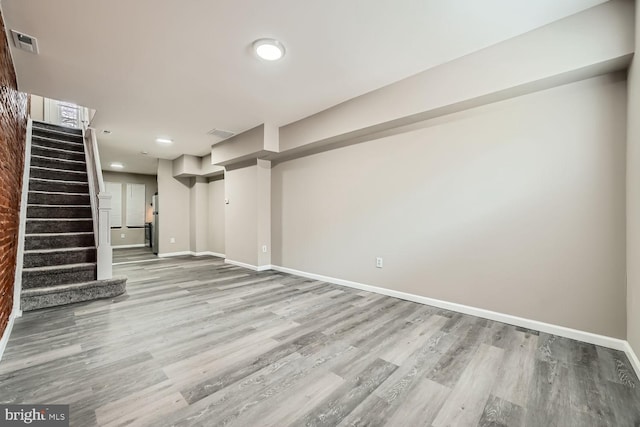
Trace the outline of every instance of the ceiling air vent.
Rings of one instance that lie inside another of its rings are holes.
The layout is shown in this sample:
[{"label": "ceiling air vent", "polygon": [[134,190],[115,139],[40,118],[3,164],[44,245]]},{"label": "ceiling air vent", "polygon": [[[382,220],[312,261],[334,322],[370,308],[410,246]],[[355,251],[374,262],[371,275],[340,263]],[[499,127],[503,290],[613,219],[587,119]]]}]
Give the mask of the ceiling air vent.
[{"label": "ceiling air vent", "polygon": [[36,54],[40,53],[38,49],[37,39],[31,36],[18,32],[14,30],[11,30],[13,40],[16,47],[22,50]]},{"label": "ceiling air vent", "polygon": [[234,132],[218,129],[213,129],[206,133],[211,136],[217,137],[222,139],[226,139],[235,135],[235,133]]}]

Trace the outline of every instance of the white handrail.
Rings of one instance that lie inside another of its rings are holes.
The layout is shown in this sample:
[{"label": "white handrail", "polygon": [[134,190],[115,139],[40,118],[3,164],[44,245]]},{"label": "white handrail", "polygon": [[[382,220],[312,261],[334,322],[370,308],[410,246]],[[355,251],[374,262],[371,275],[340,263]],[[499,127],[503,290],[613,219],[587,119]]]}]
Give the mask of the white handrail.
[{"label": "white handrail", "polygon": [[97,253],[97,278],[99,280],[112,278],[112,256],[110,224],[111,194],[106,193],[97,143],[97,139],[95,129],[91,128],[84,128],[84,134],[85,156],[87,167],[91,203],[93,218],[94,231]]}]

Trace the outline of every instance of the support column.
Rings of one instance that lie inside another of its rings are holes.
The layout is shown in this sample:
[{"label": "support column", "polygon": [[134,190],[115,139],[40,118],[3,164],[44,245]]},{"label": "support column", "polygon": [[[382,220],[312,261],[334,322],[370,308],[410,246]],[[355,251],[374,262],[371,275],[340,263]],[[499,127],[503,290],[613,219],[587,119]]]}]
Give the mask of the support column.
[{"label": "support column", "polygon": [[258,270],[269,269],[271,261],[271,161],[257,159],[243,164],[228,166],[225,175],[226,210],[225,215],[225,242],[226,262]]},{"label": "support column", "polygon": [[208,245],[209,224],[208,223],[208,187],[207,178],[199,176],[192,178],[190,193],[190,251],[198,255],[209,250]]},{"label": "support column", "polygon": [[257,188],[257,232],[258,254],[258,270],[265,269],[269,269],[271,264],[271,161],[257,159],[257,178],[256,182]]}]

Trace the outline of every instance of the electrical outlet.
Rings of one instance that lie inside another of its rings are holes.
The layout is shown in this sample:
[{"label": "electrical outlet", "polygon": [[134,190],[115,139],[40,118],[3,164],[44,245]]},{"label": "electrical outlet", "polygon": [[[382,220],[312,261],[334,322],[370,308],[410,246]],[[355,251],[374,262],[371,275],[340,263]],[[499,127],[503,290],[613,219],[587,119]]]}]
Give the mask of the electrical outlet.
[{"label": "electrical outlet", "polygon": [[381,257],[376,257],[376,267],[379,268],[383,268],[383,258]]},{"label": "electrical outlet", "polygon": [[170,239],[170,243],[174,243],[176,242],[175,237],[171,237]]},{"label": "electrical outlet", "polygon": [[264,245],[262,247],[262,252],[265,253],[267,252],[267,247],[268,246]]},{"label": "electrical outlet", "polygon": [[123,239],[125,238],[125,234],[123,233],[121,233],[120,238]]}]

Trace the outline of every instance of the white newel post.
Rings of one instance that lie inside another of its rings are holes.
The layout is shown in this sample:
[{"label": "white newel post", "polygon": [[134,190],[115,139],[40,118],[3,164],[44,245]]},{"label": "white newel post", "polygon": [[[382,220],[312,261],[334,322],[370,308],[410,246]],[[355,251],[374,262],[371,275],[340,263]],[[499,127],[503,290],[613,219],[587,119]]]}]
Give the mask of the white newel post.
[{"label": "white newel post", "polygon": [[111,194],[101,192],[98,196],[98,223],[99,227],[98,234],[97,257],[97,280],[112,279],[112,251],[110,239],[111,232],[110,227]]}]

